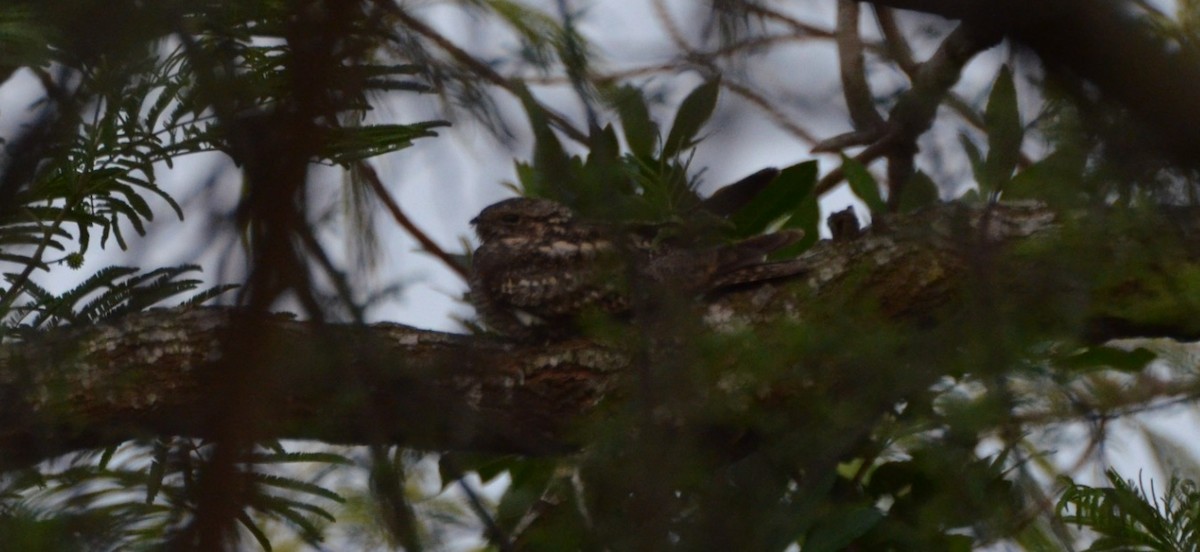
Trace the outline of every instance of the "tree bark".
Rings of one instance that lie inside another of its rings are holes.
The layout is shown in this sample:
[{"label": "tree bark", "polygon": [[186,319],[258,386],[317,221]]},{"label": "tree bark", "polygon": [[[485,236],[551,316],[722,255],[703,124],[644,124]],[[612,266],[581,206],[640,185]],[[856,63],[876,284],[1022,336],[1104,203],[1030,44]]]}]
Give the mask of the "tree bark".
[{"label": "tree bark", "polygon": [[[507,342],[493,337],[441,333],[394,324],[363,326],[310,323],[281,314],[257,315],[227,308],[157,309],[90,326],[51,330],[0,348],[0,469],[19,466],[76,450],[112,446],[128,440],[161,436],[211,437],[227,373],[243,360],[257,363],[252,395],[262,402],[253,421],[257,437],[303,439],[352,444],[394,444],[423,449],[549,454],[575,449],[582,441],[571,428],[621,385],[635,355],[585,339],[529,344]],[[1010,249],[1013,244],[1050,239],[1058,233],[1055,214],[1033,203],[980,209],[949,205],[882,220],[854,240],[820,242],[801,257],[809,270],[792,280],[731,291],[697,304],[698,313],[714,331],[751,327],[782,317],[803,319],[809,308],[834,293],[872,297],[885,317],[899,324],[937,324],[939,317],[953,312],[957,288],[972,275],[972,258],[982,246]],[[256,334],[254,359],[228,358],[232,342],[249,333]],[[1136,324],[1111,324],[1095,338],[1121,337],[1147,331]],[[1154,327],[1164,335],[1194,336],[1195,327]],[[1183,302],[1180,320],[1193,319]],[[1103,309],[1094,309],[1087,316],[1105,317]]]}]

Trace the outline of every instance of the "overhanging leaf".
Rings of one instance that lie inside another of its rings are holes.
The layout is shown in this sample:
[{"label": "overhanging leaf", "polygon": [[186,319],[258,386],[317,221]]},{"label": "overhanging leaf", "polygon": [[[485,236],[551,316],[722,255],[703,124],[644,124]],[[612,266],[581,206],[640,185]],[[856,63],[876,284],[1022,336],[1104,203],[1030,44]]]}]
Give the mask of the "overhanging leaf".
[{"label": "overhanging leaf", "polygon": [[657,124],[652,120],[644,98],[640,90],[634,87],[626,85],[616,88],[612,93],[612,98],[611,102],[616,108],[627,144],[632,154],[641,159],[653,159],[655,143],[657,139],[659,130]]},{"label": "overhanging leaf", "polygon": [[881,196],[878,183],[863,164],[852,158],[842,155],[843,169],[847,181],[854,194],[866,204],[872,213],[881,213],[886,211],[886,205]]},{"label": "overhanging leaf", "polygon": [[524,85],[517,83],[514,92],[521,100],[533,130],[535,141],[533,160],[530,166],[532,170],[526,174],[529,178],[522,178],[525,192],[530,196],[551,198],[564,201],[568,204],[574,204],[573,197],[563,197],[569,195],[567,187],[572,181],[571,161],[551,127],[549,118],[545,110]]},{"label": "overhanging leaf", "polygon": [[814,527],[805,540],[803,548],[804,552],[835,552],[843,549],[857,538],[863,535],[885,518],[875,507],[861,507],[838,513],[820,522]]},{"label": "overhanging leaf", "polygon": [[939,199],[939,193],[936,185],[930,177],[922,171],[917,171],[905,184],[900,192],[899,207],[899,212],[911,212],[924,207],[935,204]]},{"label": "overhanging leaf", "polygon": [[734,223],[736,236],[749,236],[761,233],[772,223],[795,211],[802,201],[811,194],[816,181],[817,164],[814,160],[790,166],[780,171],[779,176],[761,190],[757,195],[731,217]]},{"label": "overhanging leaf", "polygon": [[1056,364],[1064,368],[1075,370],[1113,369],[1128,372],[1137,372],[1143,370],[1149,363],[1157,358],[1156,353],[1141,347],[1131,350],[1127,350],[1105,346],[1097,346],[1058,360]]},{"label": "overhanging leaf", "polygon": [[1016,92],[1011,72],[1005,64],[1000,70],[993,85],[984,116],[985,126],[988,135],[989,149],[980,185],[988,192],[999,191],[1011,179],[1012,173],[1019,159],[1023,132],[1018,108]]},{"label": "overhanging leaf", "polygon": [[711,80],[694,89],[682,102],[663,146],[662,158],[671,158],[695,143],[695,138],[699,131],[711,116],[715,108],[720,86],[720,80]]}]

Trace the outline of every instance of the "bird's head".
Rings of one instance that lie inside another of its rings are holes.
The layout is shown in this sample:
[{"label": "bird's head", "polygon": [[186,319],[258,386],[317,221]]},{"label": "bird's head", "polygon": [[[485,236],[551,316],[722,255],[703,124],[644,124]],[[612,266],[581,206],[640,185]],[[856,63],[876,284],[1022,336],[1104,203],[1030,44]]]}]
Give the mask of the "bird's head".
[{"label": "bird's head", "polygon": [[531,237],[550,236],[563,233],[572,218],[572,212],[566,207],[552,200],[529,198],[512,198],[491,205],[482,210],[479,215],[470,221],[481,241],[485,242],[513,237]]}]

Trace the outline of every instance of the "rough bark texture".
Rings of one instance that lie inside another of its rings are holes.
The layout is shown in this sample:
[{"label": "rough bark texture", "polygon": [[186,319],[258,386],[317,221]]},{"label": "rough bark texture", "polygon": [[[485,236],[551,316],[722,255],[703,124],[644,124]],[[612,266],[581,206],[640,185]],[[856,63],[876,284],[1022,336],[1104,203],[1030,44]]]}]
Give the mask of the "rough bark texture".
[{"label": "rough bark texture", "polygon": [[[583,339],[530,345],[507,343],[488,337],[447,334],[392,324],[365,327],[301,322],[285,315],[247,315],[228,308],[158,309],[89,327],[61,329],[0,349],[0,467],[21,465],[74,450],[112,445],[135,438],[163,435],[209,436],[226,376],[215,366],[238,366],[223,354],[239,335],[256,331],[258,377],[253,389],[269,419],[254,419],[258,436],[309,439],[333,443],[391,443],[436,450],[478,450],[540,454],[568,450],[580,443],[571,433],[572,424],[618,387],[631,355]],[[1041,239],[1056,232],[1055,215],[1035,205],[1012,205],[985,210],[949,206],[882,221],[852,241],[821,241],[802,257],[811,267],[805,277],[729,292],[702,305],[704,320],[716,329],[751,326],[779,316],[799,317],[810,303],[833,293],[871,294],[886,315],[905,325],[950,308],[976,249]]]}]

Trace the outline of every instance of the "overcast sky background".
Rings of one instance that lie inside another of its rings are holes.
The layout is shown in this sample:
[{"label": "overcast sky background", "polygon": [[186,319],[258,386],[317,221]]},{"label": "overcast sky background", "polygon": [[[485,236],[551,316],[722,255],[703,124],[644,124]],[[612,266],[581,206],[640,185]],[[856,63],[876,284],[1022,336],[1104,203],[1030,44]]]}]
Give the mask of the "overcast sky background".
[{"label": "overcast sky background", "polygon": [[[533,142],[516,100],[502,90],[494,93],[512,136],[500,140],[463,112],[437,138],[418,140],[413,147],[371,160],[396,200],[418,226],[450,253],[464,253],[466,242],[475,243],[467,221],[483,207],[513,193],[501,184],[514,181],[513,159],[529,159]],[[66,290],[102,267],[117,264],[149,268],[186,263],[201,264],[210,283],[231,281],[242,258],[235,244],[207,246],[215,222],[235,205],[241,192],[238,173],[221,154],[201,154],[178,160],[172,170],[161,167],[159,184],[184,205],[188,218],[180,223],[163,203],[150,200],[158,215],[146,239],[130,239],[130,251],[122,251],[111,241],[102,254],[89,253],[85,267],[74,271],[61,267],[37,276],[37,283],[53,290]],[[472,309],[460,300],[467,285],[433,257],[417,252],[417,244],[378,208],[374,223],[381,246],[372,271],[356,270],[358,260],[346,257],[349,227],[332,225],[321,238],[372,291],[401,283],[401,294],[375,304],[368,314],[370,321],[392,321],[430,329],[462,331],[457,319],[472,317]],[[775,46],[741,61],[739,81],[752,84],[793,119],[807,122],[821,139],[849,130],[832,42],[808,41]],[[702,169],[705,193],[768,166],[781,167],[811,159],[811,145],[776,125],[767,114],[733,94],[724,93],[691,166]],[[571,3],[584,14],[578,24],[597,54],[596,69],[610,71],[657,65],[676,58],[677,52],[648,1],[598,0]],[[520,45],[506,30],[451,5],[428,4],[415,12],[458,45],[486,60],[513,58]],[[946,200],[973,186],[957,141],[964,128],[955,118],[941,116],[934,130],[922,138],[921,168],[935,174]],[[0,135],[10,137],[29,116],[29,104],[43,92],[29,73],[21,72],[0,87]],[[663,99],[651,112],[665,129],[680,99],[702,81],[699,74],[659,73],[633,81]],[[410,122],[449,117],[435,97],[404,94],[380,104],[367,122]],[[1015,60],[1005,44],[971,61],[955,91],[970,101],[983,102],[999,64]],[[1147,421],[1179,443],[1192,443],[1200,418],[1192,409],[1177,408],[1114,422],[1130,430]],[[1136,477],[1140,470],[1161,481],[1163,475],[1152,468],[1147,444],[1131,430],[1126,442],[1106,451],[1127,477]],[[927,57],[951,23],[901,14],[921,60]],[[585,128],[582,106],[567,85],[534,87],[537,97]],[[775,4],[803,20],[832,29],[834,0],[812,0]],[[344,182],[338,170],[319,169],[312,172],[315,202],[337,210]],[[697,46],[705,3],[676,0],[667,2],[676,23]],[[884,96],[903,90],[908,81],[894,70],[870,62],[870,79],[877,95]],[[1018,80],[1018,92],[1026,122],[1038,112],[1035,91],[1027,82]],[[1060,465],[1072,464],[1071,443],[1086,440],[1086,429],[1079,426],[1060,429],[1073,437],[1063,443]],[[845,190],[837,190],[821,202],[825,214],[854,202]],[[497,63],[499,72],[533,74],[514,63]],[[865,9],[862,28],[868,37],[876,35],[870,11]],[[820,156],[822,174],[839,164],[834,156]],[[1036,154],[1041,144],[1027,143],[1025,152]],[[549,13],[557,13],[556,2],[542,2]],[[1170,12],[1170,2],[1154,2]]]},{"label": "overcast sky background", "polygon": [[[410,218],[449,253],[465,253],[464,239],[475,243],[468,222],[483,207],[514,194],[502,183],[515,181],[513,159],[529,160],[533,142],[519,104],[505,91],[493,93],[509,135],[498,137],[465,112],[450,114],[436,97],[409,94],[382,96],[366,123],[399,123],[450,118],[454,126],[438,130],[439,138],[417,140],[413,147],[371,159],[381,178]],[[57,270],[37,282],[54,290],[69,288],[104,266],[116,264],[146,267],[191,263],[203,265],[206,279],[214,283],[235,281],[241,258],[235,243],[211,244],[215,221],[228,214],[239,198],[240,176],[224,154],[212,153],[179,158],[172,169],[159,165],[159,185],[184,205],[187,218],[181,223],[162,202],[152,202],[158,216],[143,240],[126,225],[129,251],[122,251],[111,241],[101,254],[90,254],[83,269]],[[374,226],[381,246],[372,271],[357,270],[356,259],[345,259],[356,277],[367,274],[367,288],[377,291],[400,283],[402,294],[373,304],[369,319],[450,331],[462,330],[455,317],[470,317],[473,311],[460,300],[466,287],[460,278],[431,256],[419,253],[417,243],[378,208]],[[743,59],[737,79],[753,86],[787,115],[814,130],[818,139],[849,131],[832,42],[811,40],[775,46]],[[738,96],[723,91],[716,113],[704,130],[708,137],[696,150],[692,169],[702,173],[703,193],[769,166],[782,167],[817,157],[823,174],[840,163],[835,155],[810,155],[812,145],[775,124],[769,115]],[[617,71],[663,64],[679,57],[648,2],[598,0],[572,3],[580,12],[579,29],[591,42],[598,71]],[[457,44],[484,60],[518,59],[519,43],[507,29],[451,5],[430,3],[415,12]],[[922,141],[921,167],[938,175],[945,199],[971,187],[969,172],[959,153],[958,133],[971,130],[945,116]],[[678,75],[664,72],[633,80],[647,89],[653,115],[665,132],[680,100],[703,80],[695,71]],[[39,83],[24,70],[0,87],[0,136],[14,136],[17,126],[30,119],[30,105],[43,94]],[[955,91],[972,101],[985,98],[998,66],[1009,57],[1002,46],[971,62]],[[310,178],[316,211],[340,209],[344,185],[341,171],[317,167]],[[546,104],[586,129],[583,107],[568,85],[533,86],[534,93]],[[675,22],[698,48],[706,9],[702,2],[668,1]],[[909,19],[919,60],[927,56],[952,24],[921,17]],[[804,21],[832,30],[835,1],[810,0],[791,3],[790,13]],[[888,96],[904,90],[908,81],[893,68],[874,62],[869,75],[877,95]],[[348,242],[358,238],[353,228],[334,224],[322,235],[332,254],[349,252]],[[855,201],[841,188],[822,199],[824,214]],[[499,72],[535,76],[535,71],[516,62],[496,62]],[[872,37],[875,29],[864,9],[863,32]],[[1037,107],[1022,97],[1023,109],[1031,118]],[[548,13],[557,13],[556,1],[540,2]]]}]

